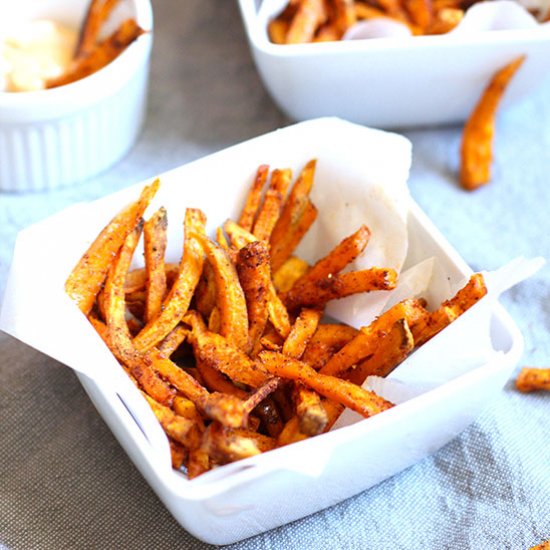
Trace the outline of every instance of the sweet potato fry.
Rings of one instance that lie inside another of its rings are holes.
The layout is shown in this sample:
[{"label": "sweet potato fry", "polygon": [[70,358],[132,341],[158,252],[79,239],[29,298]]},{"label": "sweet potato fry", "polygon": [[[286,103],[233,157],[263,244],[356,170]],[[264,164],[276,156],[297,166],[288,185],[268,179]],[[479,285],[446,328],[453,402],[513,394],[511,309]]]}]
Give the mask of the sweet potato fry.
[{"label": "sweet potato fry", "polygon": [[[322,279],[315,279],[303,285],[296,284],[284,297],[284,302],[289,311],[293,311],[300,307],[312,307],[319,308],[324,306],[328,301],[341,298],[355,294],[380,290],[389,290],[394,289],[397,283],[397,274],[394,269],[382,268],[372,268],[363,270],[328,276]],[[300,290],[295,290],[298,285]]]},{"label": "sweet potato fry", "polygon": [[383,17],[387,17],[389,16],[388,12],[383,9],[379,8],[366,4],[355,2],[355,15],[358,20],[365,20]]},{"label": "sweet potato fry", "polygon": [[144,322],[148,322],[160,314],[162,304],[166,294],[167,285],[164,259],[167,242],[166,234],[167,228],[167,216],[165,208],[160,208],[144,225],[144,254],[145,264],[148,275],[146,285],[146,296]]},{"label": "sweet potato fry", "polygon": [[[325,410],[321,403],[320,396],[314,391],[306,387],[301,382],[295,381],[294,397],[296,412],[299,419],[300,431],[305,434],[311,436],[322,432],[326,424],[327,420]],[[317,328],[323,312],[318,310],[304,309],[297,318],[287,338],[284,343],[282,351],[284,355],[297,359],[301,358],[307,345]]]},{"label": "sweet potato fry", "polygon": [[381,336],[389,332],[396,321],[400,319],[406,319],[409,326],[414,326],[424,319],[426,312],[419,300],[410,299],[399,303],[395,305],[376,319],[368,327],[362,327],[355,337],[344,346],[321,368],[320,373],[330,375],[339,375],[349,369],[363,359],[374,354],[380,342]]},{"label": "sweet potato fry", "polygon": [[276,169],[272,172],[270,185],[266,191],[264,201],[258,212],[252,231],[255,237],[259,240],[269,241],[271,234],[280,215],[282,206],[291,181],[292,173],[290,169]]},{"label": "sweet potato fry", "polygon": [[284,300],[288,304],[297,301],[299,306],[299,297],[307,288],[314,289],[316,282],[326,280],[331,278],[342,270],[363,252],[368,243],[370,236],[370,232],[367,226],[363,225],[355,232],[346,238],[334,248],[325,257],[320,260],[302,277],[293,286],[286,294]]},{"label": "sweet potato fry", "polygon": [[153,351],[148,354],[152,368],[172,385],[185,397],[191,400],[206,417],[216,420],[225,425],[232,427],[239,427],[247,423],[247,414],[242,400],[233,395],[216,392],[210,393],[185,371],[166,358]]},{"label": "sweet potato fry", "polygon": [[451,307],[446,306],[442,306],[433,312],[428,312],[415,326],[411,328],[416,347],[422,345],[437,334],[447,326],[453,322],[458,317],[458,313]]},{"label": "sweet potato fry", "polygon": [[[125,291],[127,294],[145,289],[147,281],[147,272],[145,268],[137,268],[128,273],[125,284]],[[165,262],[165,271],[167,286],[171,287],[179,272],[179,265],[175,263]]]},{"label": "sweet potato fry", "polygon": [[319,27],[313,40],[313,42],[325,42],[336,41],[341,38],[341,32],[334,23],[325,23]]},{"label": "sweet potato fry", "polygon": [[221,371],[216,369],[211,363],[204,361],[197,362],[197,368],[205,385],[209,390],[232,395],[244,400],[248,398],[248,393],[244,390],[236,385],[225,375]]},{"label": "sweet potato fry", "polygon": [[123,365],[149,395],[161,404],[171,404],[175,392],[162,380],[156,375],[142,355],[137,351],[133,345],[126,319],[126,313],[124,287],[124,283],[131,260],[140,237],[142,226],[141,221],[128,236],[110,268],[105,284],[105,311],[107,327],[107,337],[114,354],[121,360]]},{"label": "sweet potato fry", "polygon": [[198,238],[213,270],[216,287],[216,299],[220,317],[220,334],[228,339],[238,348],[245,351],[248,347],[248,319],[246,299],[238,278],[237,272],[235,267],[224,250],[203,234],[199,234]]},{"label": "sweet potato fry", "polygon": [[297,280],[303,276],[310,268],[309,264],[300,258],[291,255],[273,275],[273,283],[277,292],[284,294],[290,290]]},{"label": "sweet potato fry", "polygon": [[328,422],[328,417],[325,409],[322,404],[320,396],[316,391],[307,387],[300,381],[295,381],[294,397],[296,413],[299,423],[299,429],[302,434],[309,436],[314,436],[323,432]]},{"label": "sweet potato fry", "polygon": [[433,20],[434,14],[433,6],[431,0],[404,0],[404,5],[407,13],[412,23],[418,27],[422,32],[419,34],[423,34],[425,30],[429,28]]},{"label": "sweet potato fry", "polygon": [[292,20],[285,40],[289,44],[294,44],[310,42],[313,38],[317,28],[326,21],[327,17],[326,11],[323,0],[301,0],[295,16]]},{"label": "sweet potato fry", "polygon": [[525,393],[534,391],[543,390],[550,391],[550,368],[535,368],[523,367],[521,370],[516,380],[516,386],[518,390]]},{"label": "sweet potato fry", "polygon": [[317,329],[322,315],[322,311],[313,309],[303,309],[297,318],[289,334],[284,343],[282,351],[284,355],[297,359],[301,358],[310,340]]},{"label": "sweet potato fry", "polygon": [[227,428],[218,423],[214,422],[209,425],[204,434],[201,447],[210,457],[216,464],[224,464],[259,454],[261,452],[255,439],[248,435],[242,435],[238,432]]},{"label": "sweet potato fry", "polygon": [[212,310],[208,318],[208,328],[211,332],[220,333],[221,331],[221,317],[220,310],[216,305]]},{"label": "sweet potato fry", "polygon": [[200,312],[205,319],[209,318],[212,311],[216,306],[217,300],[217,292],[214,271],[209,261],[205,261],[203,267],[202,273],[199,282],[196,287],[193,300],[195,309]]},{"label": "sweet potato fry", "polygon": [[176,414],[169,408],[157,402],[146,393],[142,393],[168,436],[172,438],[179,443],[188,448],[193,448],[199,445],[201,436],[199,424]]},{"label": "sweet potato fry", "polygon": [[231,248],[226,238],[222,228],[220,227],[219,226],[216,230],[216,240],[219,246],[223,249],[224,249],[226,253],[231,254]]},{"label": "sweet potato fry", "polygon": [[440,10],[435,13],[433,21],[427,30],[427,34],[444,34],[452,30],[461,22],[464,17],[464,12],[462,9],[449,7]]},{"label": "sweet potato fry", "polygon": [[313,185],[316,166],[316,160],[311,160],[305,166],[296,180],[283,207],[278,220],[271,234],[270,241],[270,246],[272,261],[272,268],[274,272],[288,259],[317,216],[317,210],[310,200],[309,195]]},{"label": "sweet potato fry", "polygon": [[355,337],[358,331],[354,328],[346,325],[332,324],[320,324],[317,328],[317,330],[308,343],[303,355],[302,359],[314,369],[318,370],[334,355],[345,345]]},{"label": "sweet potato fry", "polygon": [[490,181],[493,155],[493,142],[495,127],[495,118],[500,101],[509,83],[525,60],[525,56],[520,56],[496,72],[478,102],[464,126],[461,148],[460,183],[465,190],[474,190]]},{"label": "sweet potato fry", "polygon": [[174,328],[162,341],[159,345],[158,348],[162,355],[169,357],[183,344],[189,333],[188,329],[182,325],[179,325]]},{"label": "sweet potato fry", "polygon": [[254,355],[258,348],[261,337],[264,333],[268,320],[269,314],[268,301],[271,282],[271,270],[269,252],[266,244],[261,241],[256,241],[247,245],[238,252],[236,268],[241,286],[245,296],[248,315],[248,343],[246,351]]},{"label": "sweet potato fry", "polygon": [[411,324],[411,328],[416,346],[421,345],[437,334],[487,294],[487,290],[482,274],[476,273],[470,277],[468,282],[463,288],[458,291],[454,297],[446,301],[436,310],[424,316],[415,324]]},{"label": "sweet potato fry", "polygon": [[74,59],[84,58],[92,53],[97,44],[102,27],[109,17],[112,11],[120,0],[91,0],[80,33],[79,38],[75,52]]},{"label": "sweet potato fry", "polygon": [[179,395],[174,398],[172,406],[175,413],[178,415],[193,421],[198,421],[203,424],[202,418],[200,416],[194,403],[189,399]]},{"label": "sweet potato fry", "polygon": [[388,409],[393,405],[379,396],[350,382],[331,376],[320,374],[303,362],[285,356],[276,352],[262,351],[259,355],[260,360],[265,369],[275,376],[294,380],[298,380],[327,398],[341,403],[365,417],[369,417]]},{"label": "sweet potato fry", "polygon": [[237,250],[239,250],[248,244],[249,244],[258,240],[255,235],[250,232],[242,227],[231,220],[227,220],[224,224],[223,227],[228,236],[232,246]]},{"label": "sweet potato fry", "polygon": [[286,36],[288,32],[289,26],[289,22],[282,19],[272,19],[268,24],[268,34],[271,41],[276,44],[286,44]]},{"label": "sweet potato fry", "polygon": [[257,170],[257,172],[251,188],[247,195],[244,206],[238,221],[238,225],[248,232],[251,232],[259,208],[261,203],[263,188],[268,176],[269,169],[269,165],[260,165]]},{"label": "sweet potato fry", "polygon": [[126,239],[143,215],[147,207],[159,188],[160,180],[155,180],[151,185],[144,188],[138,200],[116,215],[101,232],[81,258],[71,273],[65,284],[65,291],[77,304],[86,316],[90,311],[97,295],[101,289],[110,266],[114,257]]},{"label": "sweet potato fry", "polygon": [[209,332],[196,312],[189,312],[183,321],[191,325],[192,331],[189,338],[192,343],[197,363],[203,362],[222,372],[234,382],[247,385],[252,388],[258,388],[266,382],[270,376],[261,365],[251,359],[221,335]]},{"label": "sweet potato fry", "polygon": [[199,447],[199,448],[190,450],[188,460],[186,465],[187,475],[190,480],[195,478],[209,470],[212,466],[210,460],[210,458],[207,452]]},{"label": "sweet potato fry", "polygon": [[150,349],[165,337],[182,319],[188,308],[195,289],[201,276],[204,259],[203,250],[198,239],[205,231],[206,217],[199,209],[186,209],[184,225],[185,229],[184,248],[177,279],[172,286],[163,304],[162,312],[154,319],[147,323],[143,329],[133,341],[137,350],[144,351]]},{"label": "sweet potato fry", "polygon": [[122,23],[118,29],[110,36],[98,44],[91,53],[74,61],[70,68],[63,74],[58,77],[50,79],[46,82],[46,88],[53,88],[65,85],[79,80],[96,72],[107,65],[119,56],[129,45],[146,32],[132,19],[128,19]]},{"label": "sweet potato fry", "polygon": [[169,437],[169,442],[171,459],[172,467],[177,470],[181,468],[188,457],[188,450],[182,445],[173,439]]},{"label": "sweet potato fry", "polygon": [[335,15],[335,26],[338,32],[338,36],[341,37],[350,27],[356,23],[357,19],[355,9],[355,0],[333,0],[333,3]]},{"label": "sweet potato fry", "polygon": [[414,347],[414,339],[408,325],[406,319],[398,319],[393,325],[388,332],[381,337],[379,344],[373,354],[360,362],[349,374],[343,376],[348,380],[358,385],[362,385],[368,376],[374,375],[382,377],[385,377],[393,371],[412,351]]},{"label": "sweet potato fry", "polygon": [[267,380],[267,382],[255,390],[246,400],[244,404],[245,409],[247,412],[251,412],[263,401],[276,390],[281,386],[281,380],[274,377]]},{"label": "sweet potato fry", "polygon": [[276,292],[274,287],[271,283],[268,290],[268,306],[269,318],[277,333],[283,338],[287,337],[291,329],[288,311]]},{"label": "sweet potato fry", "polygon": [[283,446],[303,440],[309,437],[300,431],[299,419],[298,416],[294,416],[287,422],[277,438],[277,446]]}]

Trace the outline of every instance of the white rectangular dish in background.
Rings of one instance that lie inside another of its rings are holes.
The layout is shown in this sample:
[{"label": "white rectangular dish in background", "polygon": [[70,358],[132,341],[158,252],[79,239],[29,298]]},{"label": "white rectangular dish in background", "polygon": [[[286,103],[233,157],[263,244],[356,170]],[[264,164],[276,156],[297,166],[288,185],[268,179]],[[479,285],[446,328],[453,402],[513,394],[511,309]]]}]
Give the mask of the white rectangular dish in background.
[{"label": "white rectangular dish in background", "polygon": [[295,121],[324,116],[336,116],[373,127],[392,128],[454,123],[465,121],[494,72],[520,55],[526,55],[526,61],[510,85],[503,101],[504,107],[522,98],[548,77],[550,69],[550,25],[532,29],[488,31],[470,35],[419,36],[405,39],[384,39],[354,40],[308,44],[278,45],[270,42],[267,33],[267,16],[258,17],[259,0],[239,0],[244,27],[257,69],[269,94],[284,113]]},{"label": "white rectangular dish in background", "polygon": [[[298,443],[218,468],[189,481],[183,473],[171,469],[167,440],[150,409],[83,315],[64,293],[64,280],[90,241],[115,212],[138,196],[141,183],[93,203],[76,206],[22,232],[17,242],[0,321],[1,329],[73,368],[92,401],[139,470],[179,523],[195,537],[212,544],[229,544],[311,514],[373,486],[436,451],[466,428],[503,386],[521,356],[524,342],[513,321],[496,301],[483,310],[481,301],[457,320],[452,345],[461,349],[468,331],[486,332],[493,359],[450,372],[445,381],[433,382],[389,410],[371,418]],[[378,195],[361,195],[368,181],[386,176],[405,185],[410,159],[410,146],[404,138],[333,119],[321,119],[292,126],[248,141],[161,175],[162,186],[151,208],[166,205],[174,233],[170,233],[169,258],[179,250],[180,215],[186,206],[200,207],[208,214],[209,231],[238,212],[257,165],[268,162],[272,167],[290,166],[296,173],[312,156],[319,158],[315,185],[323,195],[336,185],[343,196],[350,191],[358,198],[354,208],[367,199],[378,201]],[[459,285],[472,271],[406,193],[400,202],[407,215],[406,236],[409,244],[404,268],[433,257],[450,285]],[[434,350],[442,332],[418,351]],[[31,262],[42,267],[39,281],[28,267]],[[56,311],[56,327],[46,322],[49,311]],[[394,371],[397,379],[407,369],[407,360]],[[335,204],[328,221],[338,217],[339,204]],[[442,353],[436,361],[444,365],[448,358]]]}]

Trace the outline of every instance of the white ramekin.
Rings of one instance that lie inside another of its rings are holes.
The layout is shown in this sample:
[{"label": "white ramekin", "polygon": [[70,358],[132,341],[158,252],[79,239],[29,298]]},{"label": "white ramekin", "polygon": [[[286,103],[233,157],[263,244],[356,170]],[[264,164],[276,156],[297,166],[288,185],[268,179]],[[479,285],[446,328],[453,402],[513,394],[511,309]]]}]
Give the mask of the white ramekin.
[{"label": "white ramekin", "polygon": [[[0,92],[0,191],[43,191],[81,182],[107,168],[122,157],[133,145],[139,133],[145,114],[153,19],[150,0],[123,0],[112,16],[121,20],[132,15],[141,27],[149,32],[130,45],[119,57],[98,72],[77,82],[49,90],[14,93]],[[88,4],[88,0],[46,0],[40,3],[29,1],[21,2],[26,8],[19,11],[27,18],[53,18],[68,25],[79,26]]]}]

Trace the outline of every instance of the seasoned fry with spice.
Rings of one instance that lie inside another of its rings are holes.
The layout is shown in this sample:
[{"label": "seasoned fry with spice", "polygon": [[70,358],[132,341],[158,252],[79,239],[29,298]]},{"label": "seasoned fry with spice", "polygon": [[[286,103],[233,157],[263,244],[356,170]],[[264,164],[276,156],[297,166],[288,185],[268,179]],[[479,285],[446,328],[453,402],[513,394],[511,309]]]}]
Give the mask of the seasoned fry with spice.
[{"label": "seasoned fry with spice", "polygon": [[167,336],[170,332],[181,320],[189,307],[192,297],[201,275],[204,261],[203,251],[198,237],[204,234],[206,219],[205,215],[198,209],[186,209],[184,228],[185,233],[184,248],[180,264],[178,277],[172,286],[163,304],[162,310],[158,316],[150,320],[134,340],[134,344],[137,349],[143,351],[150,349]]},{"label": "seasoned fry with spice", "polygon": [[157,180],[144,188],[139,199],[114,217],[110,223],[105,227],[82,257],[71,273],[65,284],[65,291],[79,306],[83,313],[88,314],[92,307],[96,297],[101,289],[113,258],[121,247],[126,238],[135,227],[143,215],[159,187],[161,181]]},{"label": "seasoned fry with spice", "polygon": [[166,274],[164,261],[167,241],[166,243],[167,216],[165,208],[160,208],[144,225],[144,257],[146,268],[148,275],[146,281],[146,298],[144,318],[146,322],[159,315],[167,290]]},{"label": "seasoned fry with spice", "polygon": [[264,351],[259,354],[260,361],[267,371],[276,376],[293,380],[298,380],[327,398],[343,404],[353,410],[366,417],[372,416],[390,408],[392,404],[377,395],[350,382],[331,376],[320,374],[303,362],[290,358],[276,352]]},{"label": "seasoned fry with spice", "polygon": [[467,190],[474,190],[490,181],[493,156],[493,142],[495,130],[495,118],[499,104],[509,83],[523,63],[525,58],[521,56],[505,66],[495,74],[482,95],[466,123],[463,133],[461,148],[460,181],[463,188]]}]

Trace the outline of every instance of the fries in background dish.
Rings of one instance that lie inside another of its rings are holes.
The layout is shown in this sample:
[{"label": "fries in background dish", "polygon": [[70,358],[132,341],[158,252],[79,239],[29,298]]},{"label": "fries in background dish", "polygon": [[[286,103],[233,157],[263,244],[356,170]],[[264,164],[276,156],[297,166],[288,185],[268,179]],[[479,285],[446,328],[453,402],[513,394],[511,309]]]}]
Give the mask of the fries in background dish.
[{"label": "fries in background dish", "polygon": [[46,82],[46,88],[55,88],[79,80],[96,72],[118,57],[129,45],[146,32],[138,25],[134,19],[128,19],[122,22],[116,30],[109,36],[105,38],[100,38],[103,27],[120,0],[91,0],[80,34],[78,43],[70,66],[63,74]]},{"label": "fries in background dish", "polygon": [[519,391],[526,393],[534,391],[543,390],[550,391],[550,369],[523,367],[516,379],[516,386]]},{"label": "fries in background dish", "polygon": [[[179,265],[165,260],[167,212],[161,207],[145,222],[143,215],[158,189],[158,181],[145,188],[136,202],[123,209],[101,232],[66,280],[66,291],[84,313],[145,398],[169,439],[173,468],[183,468],[191,479],[217,466],[248,457],[328,431],[346,406],[367,418],[393,407],[392,403],[361,386],[369,375],[386,376],[417,347],[432,337],[482,297],[486,291],[481,274],[473,275],[466,286],[431,313],[422,299],[406,300],[394,306],[369,325],[358,330],[347,325],[323,322],[326,301],[355,293],[394,288],[398,274],[392,269],[374,266],[360,271],[344,271],[368,246],[371,230],[364,224],[311,266],[294,254],[296,246],[318,214],[309,196],[313,185],[316,162],[310,161],[293,182],[290,169],[269,170],[267,164],[259,167],[237,222],[229,219],[216,232],[215,240],[206,235],[206,213],[187,207],[184,223],[184,247]],[[143,233],[145,267],[129,270]],[[302,227],[296,240],[295,227]]]},{"label": "fries in background dish", "polygon": [[[482,0],[451,0],[290,0],[285,8],[268,23],[268,34],[271,41],[277,44],[292,44],[333,41],[341,40],[347,31],[359,22],[380,19],[393,21],[400,24],[413,35],[435,35],[449,33],[461,22],[467,9],[472,5]],[[534,10],[532,15],[544,21],[544,13]]]},{"label": "fries in background dish", "polygon": [[484,91],[477,104],[466,123],[463,132],[461,148],[460,181],[463,188],[467,190],[474,190],[490,181],[493,152],[493,144],[495,128],[495,118],[500,101],[509,83],[525,60],[525,56],[520,56],[495,73],[492,79]]}]

